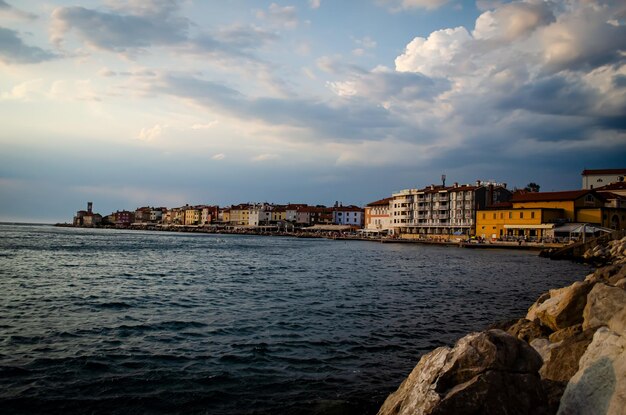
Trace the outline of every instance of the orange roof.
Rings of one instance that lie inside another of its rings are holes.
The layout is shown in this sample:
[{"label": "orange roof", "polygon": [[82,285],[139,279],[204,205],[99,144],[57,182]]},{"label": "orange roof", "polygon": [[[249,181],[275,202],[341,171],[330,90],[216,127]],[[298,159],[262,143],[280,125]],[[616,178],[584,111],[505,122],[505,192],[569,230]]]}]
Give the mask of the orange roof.
[{"label": "orange roof", "polygon": [[601,187],[594,189],[601,192],[605,191],[616,190],[626,190],[626,182],[615,182],[602,187]]},{"label": "orange roof", "polygon": [[367,206],[377,206],[388,205],[390,201],[390,200],[394,199],[391,197],[387,197],[389,198],[386,198],[372,202],[366,205]]},{"label": "orange roof", "polygon": [[512,195],[511,202],[528,202],[551,201],[569,201],[578,199],[590,193],[598,197],[597,193],[591,190],[576,190],[574,191],[546,192],[534,192],[520,191],[516,192]]}]

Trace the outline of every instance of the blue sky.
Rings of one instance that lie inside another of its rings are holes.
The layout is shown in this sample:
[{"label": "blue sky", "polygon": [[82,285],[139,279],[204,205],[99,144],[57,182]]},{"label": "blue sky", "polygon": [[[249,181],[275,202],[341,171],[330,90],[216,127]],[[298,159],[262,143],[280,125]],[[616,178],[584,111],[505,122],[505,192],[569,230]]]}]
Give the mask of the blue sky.
[{"label": "blue sky", "polygon": [[158,0],[44,1],[0,0],[0,221],[66,221],[90,199],[99,213],[148,205],[167,206],[207,203],[223,205],[243,202],[366,203],[390,195],[393,191],[436,183],[445,172],[449,183],[495,180],[521,187],[533,180],[546,191],[580,188],[583,168],[626,168],[626,5],[621,1],[570,0],[553,2],[535,0],[522,2],[430,0],[297,1],[293,2]]}]

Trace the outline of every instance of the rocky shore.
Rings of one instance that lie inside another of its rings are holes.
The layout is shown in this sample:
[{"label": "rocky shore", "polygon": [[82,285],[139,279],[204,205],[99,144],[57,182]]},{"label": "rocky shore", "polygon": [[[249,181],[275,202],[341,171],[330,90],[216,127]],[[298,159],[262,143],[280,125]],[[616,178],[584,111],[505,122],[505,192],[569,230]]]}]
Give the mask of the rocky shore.
[{"label": "rocky shore", "polygon": [[553,414],[626,415],[626,237],[595,248],[585,253],[585,258],[596,261],[601,260],[606,264],[584,279],[564,288],[550,290],[539,297],[524,318],[494,325],[485,331],[472,333],[462,338],[452,347],[440,347],[425,355],[397,390],[388,397],[380,409],[377,415],[514,414]]}]

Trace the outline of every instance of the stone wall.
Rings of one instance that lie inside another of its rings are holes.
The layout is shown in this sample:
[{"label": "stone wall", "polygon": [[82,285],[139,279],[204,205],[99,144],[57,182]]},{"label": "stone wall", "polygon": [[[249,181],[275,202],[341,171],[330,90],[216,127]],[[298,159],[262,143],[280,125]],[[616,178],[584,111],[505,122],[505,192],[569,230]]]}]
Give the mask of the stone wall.
[{"label": "stone wall", "polygon": [[423,356],[411,373],[395,392],[390,395],[379,410],[378,415],[510,414],[609,415],[626,415],[626,237],[588,251],[587,257],[601,257],[609,264],[569,286],[544,293],[529,309],[525,318],[499,325],[486,331],[469,334],[458,341],[453,348],[441,347]]}]

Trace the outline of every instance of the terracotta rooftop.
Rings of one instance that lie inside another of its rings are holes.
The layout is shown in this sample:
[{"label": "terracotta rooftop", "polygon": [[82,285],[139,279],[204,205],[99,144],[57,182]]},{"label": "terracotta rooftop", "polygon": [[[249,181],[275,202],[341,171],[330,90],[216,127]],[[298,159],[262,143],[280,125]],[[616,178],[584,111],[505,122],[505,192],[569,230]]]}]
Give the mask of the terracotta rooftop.
[{"label": "terracotta rooftop", "polygon": [[598,196],[593,190],[576,190],[574,191],[546,192],[532,192],[520,191],[516,192],[512,195],[511,202],[523,202],[546,201],[564,201],[575,200],[588,194],[591,193]]},{"label": "terracotta rooftop", "polygon": [[595,190],[603,192],[603,191],[620,190],[626,190],[626,182],[616,182],[605,186],[597,188]]},{"label": "terracotta rooftop", "polygon": [[377,206],[388,205],[390,201],[390,200],[394,199],[391,197],[387,197],[389,198],[386,198],[369,203],[365,206]]}]

